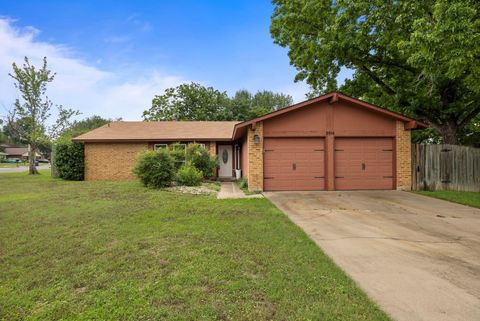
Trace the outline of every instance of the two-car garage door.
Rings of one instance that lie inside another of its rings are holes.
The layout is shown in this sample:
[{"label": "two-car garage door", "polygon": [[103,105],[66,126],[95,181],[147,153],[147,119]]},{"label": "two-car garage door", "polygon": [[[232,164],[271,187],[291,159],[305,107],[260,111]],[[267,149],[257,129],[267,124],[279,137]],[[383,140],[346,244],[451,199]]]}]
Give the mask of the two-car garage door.
[{"label": "two-car garage door", "polygon": [[[265,138],[264,143],[264,190],[268,191],[295,190],[325,190],[325,180],[327,175],[325,167],[325,142],[323,138]],[[330,173],[335,180],[335,189],[339,190],[372,189],[393,189],[393,138],[336,138],[334,152],[334,173]]]}]

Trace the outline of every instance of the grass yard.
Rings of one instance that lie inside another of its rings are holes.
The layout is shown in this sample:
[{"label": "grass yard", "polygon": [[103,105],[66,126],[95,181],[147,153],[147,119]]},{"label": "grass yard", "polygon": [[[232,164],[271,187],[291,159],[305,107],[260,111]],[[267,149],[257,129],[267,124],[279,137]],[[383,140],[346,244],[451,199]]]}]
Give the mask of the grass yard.
[{"label": "grass yard", "polygon": [[20,163],[0,163],[0,168],[13,168],[23,166],[28,166],[28,163],[24,162]]},{"label": "grass yard", "polygon": [[298,227],[266,199],[217,200],[212,196],[196,196],[144,189],[138,182],[68,182],[49,178],[45,172],[42,176],[30,177],[24,173],[0,174],[0,319],[7,320],[296,320],[390,320]]},{"label": "grass yard", "polygon": [[415,191],[415,193],[436,198],[445,200],[457,203],[474,207],[480,208],[480,192],[469,192],[447,191]]}]

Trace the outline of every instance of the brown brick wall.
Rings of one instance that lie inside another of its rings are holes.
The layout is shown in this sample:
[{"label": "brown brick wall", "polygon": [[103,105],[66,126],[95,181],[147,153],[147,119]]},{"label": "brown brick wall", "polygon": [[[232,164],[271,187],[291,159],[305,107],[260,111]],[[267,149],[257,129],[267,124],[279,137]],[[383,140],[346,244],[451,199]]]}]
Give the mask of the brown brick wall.
[{"label": "brown brick wall", "polygon": [[[247,147],[248,149],[248,182],[249,190],[263,190],[263,123],[259,121],[256,125],[254,130],[249,126],[247,139],[248,139]],[[260,143],[255,145],[254,141],[254,135],[260,135]]]},{"label": "brown brick wall", "polygon": [[215,141],[212,141],[208,143],[205,143],[206,147],[209,151],[209,154],[213,156],[215,156],[217,154],[216,143]]},{"label": "brown brick wall", "polygon": [[85,143],[85,180],[132,180],[136,178],[132,171],[132,169],[136,162],[137,154],[143,150],[148,149],[148,143]]},{"label": "brown brick wall", "polygon": [[407,190],[411,189],[411,134],[410,130],[404,130],[404,122],[400,121],[396,121],[396,174],[397,174],[396,178],[397,189]]}]

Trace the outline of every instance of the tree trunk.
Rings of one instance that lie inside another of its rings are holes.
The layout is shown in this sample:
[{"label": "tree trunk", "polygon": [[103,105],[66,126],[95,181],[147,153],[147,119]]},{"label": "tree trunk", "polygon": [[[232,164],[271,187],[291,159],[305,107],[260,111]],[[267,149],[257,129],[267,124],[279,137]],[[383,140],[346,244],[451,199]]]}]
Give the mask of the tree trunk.
[{"label": "tree trunk", "polygon": [[443,143],[448,144],[458,144],[458,135],[460,130],[460,126],[457,125],[455,121],[449,121],[445,123],[437,126],[437,129],[441,135],[443,140]]},{"label": "tree trunk", "polygon": [[29,153],[29,174],[32,175],[38,174],[38,172],[35,166],[36,152],[36,147],[31,145],[30,144]]}]

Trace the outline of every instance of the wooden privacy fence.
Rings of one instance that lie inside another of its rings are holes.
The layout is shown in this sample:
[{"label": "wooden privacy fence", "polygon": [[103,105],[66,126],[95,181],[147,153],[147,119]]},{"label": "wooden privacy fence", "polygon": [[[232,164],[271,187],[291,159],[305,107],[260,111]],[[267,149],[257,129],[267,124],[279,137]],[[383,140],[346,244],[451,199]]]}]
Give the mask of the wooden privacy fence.
[{"label": "wooden privacy fence", "polygon": [[444,190],[467,191],[475,191],[480,192],[480,148],[444,144],[435,145],[412,144],[412,190]]}]

